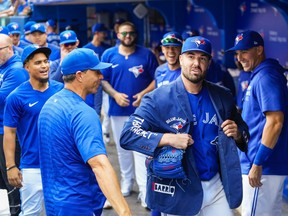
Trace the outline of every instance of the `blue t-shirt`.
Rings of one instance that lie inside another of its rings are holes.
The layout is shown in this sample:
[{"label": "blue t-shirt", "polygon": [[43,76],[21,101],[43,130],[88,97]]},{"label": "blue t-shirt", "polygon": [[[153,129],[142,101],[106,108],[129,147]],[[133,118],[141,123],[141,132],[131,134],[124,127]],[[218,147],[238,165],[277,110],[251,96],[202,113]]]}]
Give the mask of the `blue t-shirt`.
[{"label": "blue t-shirt", "polygon": [[270,59],[266,59],[257,66],[251,75],[251,80],[246,92],[245,98],[243,104],[243,109],[242,114],[243,120],[248,124],[250,135],[250,139],[248,145],[248,151],[246,154],[239,151],[242,173],[247,175],[254,161],[256,154],[261,143],[263,129],[266,122],[265,112],[274,111],[282,111],[284,114],[284,121],[282,130],[275,147],[274,147],[273,152],[263,165],[262,168],[262,173],[266,175],[287,175],[288,173],[288,128],[288,93],[286,84],[286,80],[283,74],[284,70],[280,64],[276,60]]},{"label": "blue t-shirt", "polygon": [[157,67],[157,68],[155,72],[155,76],[156,88],[160,87],[160,86],[168,84],[173,81],[177,79],[180,76],[181,72],[181,67],[175,70],[170,70],[168,66],[168,64],[167,62]]},{"label": "blue t-shirt", "polygon": [[118,47],[113,47],[108,49],[103,53],[102,57],[102,61],[114,64],[110,67],[101,71],[104,76],[104,80],[108,81],[110,84],[116,91],[127,94],[130,101],[129,106],[125,107],[119,106],[113,98],[109,97],[109,110],[108,114],[111,116],[129,116],[135,111],[136,107],[133,107],[132,104],[135,100],[133,96],[148,87],[148,86],[154,79],[154,74],[157,67],[158,63],[154,54],[148,49],[140,46],[136,46],[135,52],[126,57],[120,54],[119,55]]},{"label": "blue t-shirt", "polygon": [[73,92],[66,89],[63,89],[50,98],[43,107],[39,117],[38,126],[40,145],[40,163],[46,211],[47,215],[79,215],[79,213],[92,216],[95,211],[101,211],[105,201],[105,198],[98,185],[95,175],[87,162],[91,157],[107,153],[102,138],[102,130],[100,120],[94,109],[88,106],[80,96]]},{"label": "blue t-shirt", "polygon": [[195,163],[201,180],[204,181],[208,181],[213,178],[219,169],[218,160],[218,155],[216,146],[218,141],[218,130],[219,128],[218,119],[214,108],[208,93],[207,88],[203,87],[199,94],[192,94],[187,92],[189,99],[190,104],[193,115],[193,130],[192,139],[194,140],[194,144],[192,146],[195,159]]},{"label": "blue t-shirt", "polygon": [[3,118],[5,102],[7,96],[17,87],[22,83],[27,80],[29,79],[29,77],[28,73],[23,67],[20,56],[16,55],[13,55],[6,63],[0,66],[0,134],[3,134]]},{"label": "blue t-shirt", "polygon": [[45,102],[54,94],[59,91],[63,88],[63,84],[59,83],[55,81],[49,81],[49,87],[43,92],[38,91],[33,89],[29,81],[26,81],[18,87],[7,97],[6,102],[4,113],[4,126],[12,127],[13,128],[17,128],[17,135],[21,148],[21,159],[20,168],[40,168],[39,161],[39,141],[37,127],[37,123],[39,114]]}]

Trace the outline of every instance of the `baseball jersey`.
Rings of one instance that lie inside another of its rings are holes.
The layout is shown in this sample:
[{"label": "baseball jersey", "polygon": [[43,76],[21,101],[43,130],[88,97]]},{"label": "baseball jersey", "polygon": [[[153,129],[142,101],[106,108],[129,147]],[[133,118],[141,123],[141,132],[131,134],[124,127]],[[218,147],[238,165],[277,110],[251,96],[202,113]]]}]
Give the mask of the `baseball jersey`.
[{"label": "baseball jersey", "polygon": [[7,96],[17,87],[22,83],[30,78],[27,72],[23,67],[23,65],[21,61],[20,56],[16,55],[13,55],[5,64],[1,65],[0,66],[0,134],[3,134],[3,118],[5,102]]},{"label": "baseball jersey", "polygon": [[37,123],[39,114],[45,102],[54,94],[59,91],[63,88],[63,84],[59,83],[55,81],[51,80],[49,83],[49,87],[43,92],[38,91],[33,89],[29,81],[24,82],[18,87],[7,97],[6,102],[4,113],[4,120],[3,124],[8,127],[17,128],[17,135],[21,148],[21,157],[20,168],[39,168],[39,141],[37,127]]},{"label": "baseball jersey", "polygon": [[63,89],[51,97],[42,108],[39,118],[38,124],[40,144],[40,165],[42,177],[46,211],[48,215],[79,215],[79,213],[92,216],[95,211],[101,211],[105,201],[105,198],[100,189],[96,180],[95,175],[87,162],[91,157],[107,153],[103,142],[101,125],[99,117],[93,109],[87,105],[83,99],[75,93],[67,89]]},{"label": "baseball jersey", "polygon": [[47,42],[56,46],[59,46],[60,40],[60,36],[54,32],[51,32],[47,34]]},{"label": "baseball jersey", "polygon": [[199,94],[192,94],[187,92],[192,112],[193,120],[193,124],[192,137],[195,143],[192,145],[195,161],[200,178],[203,181],[208,181],[214,177],[219,170],[218,161],[218,155],[216,145],[218,141],[218,127],[219,129],[218,119],[215,110],[213,106],[206,87],[203,87]]},{"label": "baseball jersey", "polygon": [[156,68],[155,75],[156,88],[160,87],[160,86],[168,84],[173,81],[177,79],[180,76],[181,72],[181,68],[179,67],[178,69],[174,70],[170,70],[168,66],[168,64],[167,62],[163,64]]},{"label": "baseball jersey", "polygon": [[288,173],[288,128],[288,95],[286,83],[286,80],[283,74],[284,70],[280,64],[275,59],[266,59],[255,68],[251,75],[251,80],[246,92],[243,104],[242,116],[245,122],[247,123],[251,137],[248,146],[248,153],[239,152],[242,172],[244,174],[248,174],[255,158],[255,156],[261,143],[262,133],[266,120],[264,113],[270,111],[282,111],[284,114],[284,121],[282,130],[275,147],[274,147],[273,152],[263,165],[262,168],[262,173],[265,175],[287,175]]},{"label": "baseball jersey", "polygon": [[129,106],[125,107],[119,106],[113,98],[109,97],[109,109],[108,114],[112,116],[129,116],[134,112],[136,107],[133,107],[132,104],[135,100],[133,96],[148,87],[148,86],[154,79],[154,74],[156,69],[158,65],[155,55],[148,49],[140,46],[136,46],[135,52],[126,57],[120,54],[119,55],[118,47],[113,47],[108,49],[103,53],[102,57],[102,61],[114,64],[109,68],[102,70],[101,71],[104,76],[104,80],[108,81],[110,84],[116,91],[127,94],[130,101]]}]

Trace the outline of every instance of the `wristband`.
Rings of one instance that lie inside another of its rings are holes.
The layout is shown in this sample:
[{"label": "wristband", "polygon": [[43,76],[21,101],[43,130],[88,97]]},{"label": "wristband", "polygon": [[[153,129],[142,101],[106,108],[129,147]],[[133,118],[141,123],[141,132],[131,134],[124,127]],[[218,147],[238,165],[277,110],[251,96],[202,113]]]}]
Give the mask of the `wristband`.
[{"label": "wristband", "polygon": [[5,170],[8,171],[12,169],[17,167],[18,166],[14,165],[10,167],[5,168],[7,169]]},{"label": "wristband", "polygon": [[261,144],[259,148],[255,158],[254,160],[254,164],[260,166],[264,165],[263,164],[269,157],[272,154],[273,150],[274,149],[269,148],[262,144]]}]

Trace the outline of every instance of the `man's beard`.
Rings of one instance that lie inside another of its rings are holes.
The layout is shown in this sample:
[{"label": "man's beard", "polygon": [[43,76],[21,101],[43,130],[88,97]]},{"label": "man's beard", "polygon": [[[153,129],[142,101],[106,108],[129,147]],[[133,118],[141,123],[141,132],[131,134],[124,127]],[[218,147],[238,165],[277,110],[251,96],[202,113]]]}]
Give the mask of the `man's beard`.
[{"label": "man's beard", "polygon": [[123,41],[121,41],[121,45],[123,45],[125,47],[134,47],[136,43],[135,40],[130,44],[127,44]]},{"label": "man's beard", "polygon": [[195,84],[197,84],[203,81],[206,77],[206,73],[200,74],[200,75],[196,77],[194,76],[195,77],[190,76],[185,73],[183,73],[183,75],[186,79]]}]

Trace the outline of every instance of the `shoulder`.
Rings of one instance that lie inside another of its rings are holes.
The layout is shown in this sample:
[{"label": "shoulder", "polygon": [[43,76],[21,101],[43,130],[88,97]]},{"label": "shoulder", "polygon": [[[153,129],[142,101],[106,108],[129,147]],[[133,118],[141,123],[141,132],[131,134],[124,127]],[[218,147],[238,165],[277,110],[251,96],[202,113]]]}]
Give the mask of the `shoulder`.
[{"label": "shoulder", "polygon": [[52,50],[56,50],[60,51],[60,48],[57,46],[53,44],[48,44],[48,47]]},{"label": "shoulder", "polygon": [[62,89],[64,86],[64,84],[54,80],[49,80],[50,87],[51,85],[53,88]]}]

